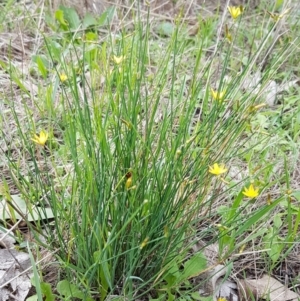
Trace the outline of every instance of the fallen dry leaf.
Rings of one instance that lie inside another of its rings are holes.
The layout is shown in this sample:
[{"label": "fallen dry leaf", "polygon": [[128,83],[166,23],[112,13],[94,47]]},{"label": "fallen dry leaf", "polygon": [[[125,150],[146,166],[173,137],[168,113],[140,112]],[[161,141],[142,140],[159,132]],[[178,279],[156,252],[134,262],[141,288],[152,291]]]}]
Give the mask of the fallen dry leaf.
[{"label": "fallen dry leaf", "polygon": [[30,278],[32,277],[32,272],[24,273],[24,270],[28,269],[31,265],[30,259],[28,254],[23,252],[19,252],[15,250],[10,250],[0,249],[0,300],[5,301],[14,300],[21,301],[25,300],[31,286]]},{"label": "fallen dry leaf", "polygon": [[217,292],[216,296],[220,296],[224,298],[226,298],[226,300],[235,301],[239,301],[239,299],[237,293],[237,285],[233,281],[227,280],[224,281],[224,279],[219,278],[217,282]]},{"label": "fallen dry leaf", "polygon": [[265,274],[262,278],[258,279],[249,279],[239,280],[238,285],[238,289],[239,293],[240,301],[248,301],[261,299],[265,299],[271,301],[295,301],[299,300],[300,296],[294,292],[289,289],[281,283],[275,279]]}]

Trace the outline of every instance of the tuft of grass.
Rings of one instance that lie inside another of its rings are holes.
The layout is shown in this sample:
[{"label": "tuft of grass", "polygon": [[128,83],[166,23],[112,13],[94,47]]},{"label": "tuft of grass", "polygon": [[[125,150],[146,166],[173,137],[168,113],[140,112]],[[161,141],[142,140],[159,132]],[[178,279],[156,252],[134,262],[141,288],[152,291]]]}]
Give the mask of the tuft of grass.
[{"label": "tuft of grass", "polygon": [[[193,248],[200,239],[207,245],[218,243],[218,254],[215,264],[233,261],[232,255],[242,253],[246,246],[261,238],[271,270],[291,250],[286,248],[298,241],[299,214],[292,205],[288,159],[279,173],[277,156],[293,150],[298,134],[297,127],[291,132],[276,130],[280,127],[278,110],[266,105],[266,90],[272,80],[277,80],[277,73],[296,50],[297,40],[278,49],[272,46],[272,37],[279,23],[268,20],[264,28],[246,30],[246,11],[235,20],[222,18],[226,33],[212,40],[215,21],[207,22],[196,37],[188,38],[181,33],[182,20],[179,14],[171,30],[154,37],[149,12],[145,23],[137,16],[133,31],[120,30],[114,33],[109,25],[114,15],[114,9],[110,8],[97,19],[88,15],[81,20],[74,9],[61,6],[54,16],[48,15],[47,23],[53,34],[44,34],[44,44],[33,58],[30,72],[31,80],[38,80],[36,96],[30,95],[22,77],[13,61],[0,63],[10,77],[11,86],[19,86],[21,101],[16,107],[11,95],[7,93],[5,101],[17,130],[12,139],[17,142],[19,157],[15,157],[10,140],[3,135],[6,162],[11,180],[27,206],[27,212],[23,217],[34,238],[36,244],[53,252],[63,272],[63,281],[58,283],[57,290],[61,297],[74,297],[84,300],[104,300],[116,294],[129,301],[141,298],[168,300],[196,292],[189,281],[193,277],[205,274],[211,267],[202,249],[192,253]],[[6,184],[6,196],[10,210],[14,209],[8,188]],[[258,195],[246,193],[251,185]],[[289,100],[293,115],[299,112]],[[282,236],[283,224],[288,224],[286,234]],[[250,44],[243,48],[245,34]],[[279,192],[271,195],[273,187],[279,187]],[[100,36],[104,28],[107,32],[106,37]],[[40,215],[31,222],[36,211]],[[37,285],[41,299],[42,289]],[[268,52],[275,49],[271,58]],[[284,213],[278,213],[279,206]]]}]

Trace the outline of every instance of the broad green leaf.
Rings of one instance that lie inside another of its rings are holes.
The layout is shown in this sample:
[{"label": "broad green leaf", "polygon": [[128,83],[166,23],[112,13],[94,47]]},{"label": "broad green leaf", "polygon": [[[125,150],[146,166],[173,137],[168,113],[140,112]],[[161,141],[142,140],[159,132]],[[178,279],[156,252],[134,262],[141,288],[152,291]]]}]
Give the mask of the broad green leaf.
[{"label": "broad green leaf", "polygon": [[184,281],[190,278],[200,275],[206,267],[206,263],[207,263],[205,256],[201,253],[197,253],[193,255],[192,256],[184,265],[184,269],[181,275],[181,281]]},{"label": "broad green leaf", "polygon": [[156,29],[158,29],[158,33],[163,36],[171,36],[174,30],[174,26],[169,22],[162,22],[164,23],[159,24],[158,28]]},{"label": "broad green leaf", "polygon": [[49,63],[46,59],[45,57],[37,55],[38,56],[33,56],[32,59],[37,65],[39,71],[45,80],[46,77],[47,78],[48,73]]},{"label": "broad green leaf", "polygon": [[241,202],[243,198],[243,194],[241,190],[240,193],[238,195],[235,199],[231,207],[230,208],[229,212],[228,221],[225,221],[230,223],[230,222],[234,217],[236,215],[237,211],[240,207]]},{"label": "broad green leaf", "polygon": [[77,13],[75,9],[73,8],[66,7],[64,6],[60,6],[59,9],[63,12],[63,16],[66,21],[67,21],[69,25],[69,29],[74,30],[78,29],[80,27],[81,23],[81,22]]},{"label": "broad green leaf", "polygon": [[68,29],[68,25],[69,25],[67,21],[64,18],[64,12],[61,10],[57,10],[55,13],[55,18],[63,29],[66,30]]},{"label": "broad green leaf", "polygon": [[168,293],[168,297],[167,301],[174,301],[176,297],[175,298],[175,294],[174,296],[170,291],[166,292]]},{"label": "broad green leaf", "polygon": [[296,190],[292,192],[292,196],[294,196],[299,202],[300,198],[300,190]]},{"label": "broad green leaf", "polygon": [[[219,227],[218,225],[219,231],[219,253],[220,255],[223,254],[222,257],[225,254],[224,251],[225,248],[229,250],[233,249],[234,247],[235,240],[234,229],[230,230],[220,225]],[[228,234],[229,233],[231,234]]]},{"label": "broad green leaf", "polygon": [[102,252],[101,251],[98,251],[94,252],[93,256],[95,263],[98,263],[98,275],[100,279],[101,285],[101,299],[99,300],[103,300],[106,298],[109,287],[112,288],[112,285],[110,281],[110,267],[107,261],[103,259],[101,255]]},{"label": "broad green leaf", "polygon": [[99,26],[104,26],[110,24],[110,22],[111,22],[115,12],[115,8],[113,7],[109,7],[106,11],[102,13],[102,14],[99,18],[97,23],[98,23]]},{"label": "broad green leaf", "polygon": [[47,42],[47,44],[49,48],[49,52],[50,52],[54,63],[57,62],[59,62],[63,54],[62,47],[59,43],[53,40],[49,39]]},{"label": "broad green leaf", "polygon": [[274,264],[279,258],[281,254],[282,250],[284,246],[284,243],[279,239],[278,235],[273,227],[271,228],[270,228],[268,233],[263,237],[263,240],[265,244],[265,248],[270,250],[267,250],[267,253],[271,259]]},{"label": "broad green leaf", "polygon": [[85,40],[88,41],[94,41],[98,39],[98,35],[95,33],[90,31],[86,33],[85,36]]},{"label": "broad green leaf", "polygon": [[191,292],[191,297],[195,300],[199,300],[199,301],[203,300],[202,297],[201,297],[199,292],[193,292],[192,294]]},{"label": "broad green leaf", "polygon": [[35,293],[35,295],[33,295],[27,298],[26,301],[38,301],[38,297]]},{"label": "broad green leaf", "polygon": [[161,294],[159,298],[151,299],[148,300],[150,301],[161,301],[165,300],[166,295],[164,294],[162,294],[162,296]]},{"label": "broad green leaf", "polygon": [[46,283],[44,282],[40,284],[42,292],[43,295],[45,296],[44,301],[55,301],[55,296],[52,291],[51,286],[49,283]]},{"label": "broad green leaf", "polygon": [[83,28],[85,29],[91,26],[96,26],[98,22],[97,21],[94,16],[93,16],[89,13],[88,13],[84,16],[83,23]]},{"label": "broad green leaf", "polygon": [[176,263],[174,263],[170,269],[164,277],[164,279],[167,283],[169,288],[170,287],[172,286],[180,279],[181,273],[180,275],[179,269]]},{"label": "broad green leaf", "polygon": [[66,300],[73,298],[77,298],[81,300],[91,301],[95,301],[90,297],[87,297],[78,287],[66,280],[61,280],[57,285],[57,290],[60,295],[64,297],[65,297]]},{"label": "broad green leaf", "polygon": [[278,214],[277,213],[274,217],[274,225],[278,230],[282,225],[282,220],[280,215]]}]

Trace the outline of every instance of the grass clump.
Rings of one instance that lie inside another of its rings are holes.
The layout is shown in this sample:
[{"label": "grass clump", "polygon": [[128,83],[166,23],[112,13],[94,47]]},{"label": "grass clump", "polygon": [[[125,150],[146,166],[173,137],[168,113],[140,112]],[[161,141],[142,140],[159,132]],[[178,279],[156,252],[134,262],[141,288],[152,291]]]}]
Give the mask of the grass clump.
[{"label": "grass clump", "polygon": [[[258,237],[264,237],[266,242],[278,243],[265,224],[275,209],[288,196],[280,193],[265,201],[265,193],[283,178],[289,183],[288,166],[282,178],[274,179],[274,163],[270,162],[273,130],[265,128],[257,117],[268,110],[263,94],[276,72],[294,49],[288,46],[278,51],[255,84],[251,75],[260,65],[260,60],[275,29],[275,25],[252,39],[253,53],[246,52],[244,57],[238,47],[245,13],[239,8],[241,14],[228,21],[224,38],[219,35],[211,55],[206,48],[210,42],[199,34],[192,42],[181,34],[181,17],[177,17],[174,27],[168,38],[153,40],[149,14],[146,22],[136,21],[134,30],[129,33],[124,30],[115,33],[109,32],[99,43],[99,29],[105,28],[114,10],[110,9],[97,20],[91,17],[80,20],[73,9],[62,7],[49,22],[56,35],[45,35],[45,46],[36,57],[30,74],[39,80],[39,92],[29,102],[22,90],[22,123],[17,108],[8,94],[6,101],[17,128],[14,139],[18,140],[21,158],[16,160],[10,147],[6,153],[10,175],[16,188],[28,206],[28,215],[24,217],[37,245],[54,252],[65,279],[57,285],[57,292],[61,298],[71,296],[86,300],[104,300],[117,295],[119,299],[135,300],[139,298],[169,300],[195,292],[188,279],[205,274],[211,268],[203,247],[192,253],[193,248],[200,239],[206,246],[217,242],[218,248],[215,265],[232,260],[231,255],[238,252]],[[298,239],[298,216],[294,227],[290,222],[285,241],[292,242]],[[12,80],[12,85],[19,84],[13,64],[2,63]],[[275,219],[295,219],[287,201],[285,214]],[[27,220],[37,208],[40,215],[33,224]],[[283,248],[275,254],[268,254],[275,265]],[[45,217],[50,207],[52,216]],[[262,152],[258,160],[256,152]]]}]

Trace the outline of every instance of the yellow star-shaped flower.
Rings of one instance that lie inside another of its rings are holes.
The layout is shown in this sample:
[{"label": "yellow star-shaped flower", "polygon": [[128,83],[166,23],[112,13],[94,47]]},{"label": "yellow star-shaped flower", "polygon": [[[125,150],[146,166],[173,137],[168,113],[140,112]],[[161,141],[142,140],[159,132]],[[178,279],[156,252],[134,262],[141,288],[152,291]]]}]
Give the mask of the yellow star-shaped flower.
[{"label": "yellow star-shaped flower", "polygon": [[245,187],[243,192],[242,192],[246,197],[253,198],[257,197],[259,194],[259,189],[254,187],[252,183],[249,187],[250,188],[247,188]]},{"label": "yellow star-shaped flower", "polygon": [[68,78],[66,74],[65,73],[61,73],[59,76],[61,82],[63,82],[67,81]]},{"label": "yellow star-shaped flower", "polygon": [[226,172],[227,172],[227,170],[223,164],[219,165],[217,164],[219,163],[214,163],[212,168],[211,165],[209,168],[209,172],[212,174],[217,176],[222,174]]},{"label": "yellow star-shaped flower", "polygon": [[113,58],[114,63],[118,65],[121,63],[122,63],[122,62],[125,58],[125,56],[119,56],[119,57],[114,55]]},{"label": "yellow star-shaped flower", "polygon": [[211,88],[211,95],[214,99],[218,101],[222,101],[226,93],[225,89],[224,91],[216,91]]},{"label": "yellow star-shaped flower", "polygon": [[42,130],[41,130],[39,135],[37,135],[35,134],[33,138],[31,138],[32,141],[39,145],[44,146],[46,142],[48,139],[49,134],[46,131]]},{"label": "yellow star-shaped flower", "polygon": [[242,6],[228,6],[228,10],[231,16],[234,20],[238,18],[238,16],[242,14],[243,10],[244,10]]},{"label": "yellow star-shaped flower", "polygon": [[126,190],[129,190],[132,185],[132,177],[131,176],[129,177],[128,178],[125,183],[125,186]]}]

